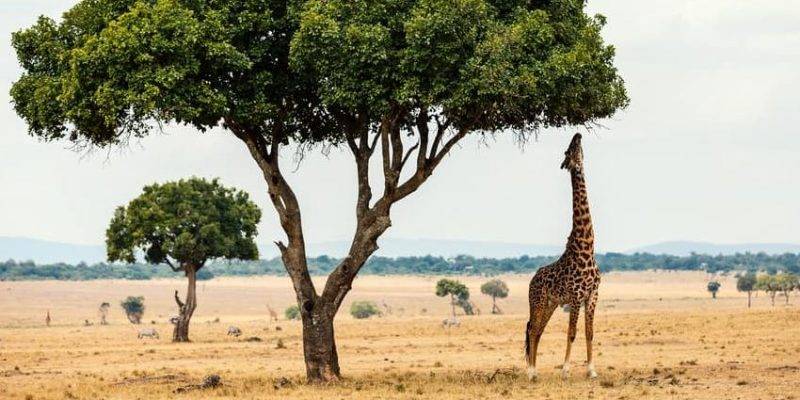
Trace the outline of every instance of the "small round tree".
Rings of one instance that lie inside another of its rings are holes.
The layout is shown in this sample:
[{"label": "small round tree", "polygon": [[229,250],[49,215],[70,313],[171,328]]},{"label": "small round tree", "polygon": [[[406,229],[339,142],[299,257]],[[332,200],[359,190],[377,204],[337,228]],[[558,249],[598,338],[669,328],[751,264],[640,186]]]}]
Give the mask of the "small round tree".
[{"label": "small round tree", "polygon": [[505,298],[509,295],[509,291],[508,287],[504,281],[498,279],[494,279],[485,283],[481,286],[481,292],[486,295],[491,296],[493,301],[492,308],[492,314],[502,314],[502,312],[496,303],[496,298]]},{"label": "small round tree", "polygon": [[121,302],[121,306],[124,310],[129,321],[134,324],[140,324],[145,309],[144,302],[144,297],[140,296],[130,296]]},{"label": "small round tree", "polygon": [[737,290],[741,292],[747,292],[748,296],[748,308],[752,307],[751,306],[752,291],[755,289],[757,281],[756,275],[752,271],[747,273],[739,276],[737,280]]},{"label": "small round tree", "polygon": [[196,291],[197,272],[211,259],[257,259],[258,251],[253,239],[257,232],[256,226],[262,216],[259,208],[249,200],[249,196],[243,192],[224,187],[216,180],[208,181],[198,177],[174,182],[146,186],[142,194],[127,205],[117,209],[108,229],[106,241],[109,261],[135,262],[135,255],[141,251],[146,261],[153,264],[167,264],[174,272],[183,272],[189,281],[185,301],[180,300],[177,289],[174,295],[179,311],[173,334],[173,342],[188,342],[189,323],[197,304]]},{"label": "small round tree", "polygon": [[775,297],[777,293],[778,289],[778,285],[776,275],[764,274],[757,277],[756,284],[756,289],[765,291],[766,294],[770,296],[772,306],[776,305],[775,304]]},{"label": "small round tree", "polygon": [[436,289],[436,295],[440,297],[450,296],[451,310],[451,314],[452,318],[455,318],[455,307],[458,305],[463,308],[466,314],[472,314],[471,306],[468,301],[469,297],[469,289],[462,283],[456,280],[442,279],[437,282]]},{"label": "small round tree", "polygon": [[785,272],[775,276],[775,282],[778,290],[784,293],[785,299],[785,303],[789,305],[789,294],[797,287],[800,280],[796,275]]},{"label": "small round tree", "polygon": [[721,284],[717,281],[710,281],[707,286],[707,290],[712,294],[712,298],[716,299],[716,297],[717,293],[721,286]]},{"label": "small round tree", "polygon": [[374,302],[370,301],[356,301],[351,304],[350,313],[354,318],[359,319],[365,319],[375,315],[378,315],[380,312],[377,306]]}]

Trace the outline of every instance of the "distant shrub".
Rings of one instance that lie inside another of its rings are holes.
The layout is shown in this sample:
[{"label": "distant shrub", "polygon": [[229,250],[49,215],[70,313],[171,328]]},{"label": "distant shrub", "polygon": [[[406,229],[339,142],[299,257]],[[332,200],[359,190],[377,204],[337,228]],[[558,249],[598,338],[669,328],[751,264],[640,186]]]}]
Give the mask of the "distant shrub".
[{"label": "distant shrub", "polygon": [[716,295],[721,286],[720,282],[714,281],[710,281],[707,286],[707,290],[712,294],[712,298],[716,298]]},{"label": "distant shrub", "polygon": [[300,310],[298,306],[296,305],[291,305],[285,310],[284,314],[287,320],[298,320],[301,318],[300,315]]},{"label": "distant shrub", "polygon": [[121,306],[124,310],[129,321],[134,324],[139,324],[143,315],[145,309],[143,296],[129,296],[121,302]]},{"label": "distant shrub", "polygon": [[354,318],[359,319],[365,319],[375,315],[378,315],[380,312],[377,306],[374,302],[370,301],[356,301],[351,304],[350,313]]}]

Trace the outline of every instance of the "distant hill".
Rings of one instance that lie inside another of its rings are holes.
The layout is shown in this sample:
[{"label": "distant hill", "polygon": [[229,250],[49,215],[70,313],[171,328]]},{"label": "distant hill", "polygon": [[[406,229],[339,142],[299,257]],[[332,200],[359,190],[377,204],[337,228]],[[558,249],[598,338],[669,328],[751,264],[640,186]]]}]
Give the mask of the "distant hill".
[{"label": "distant hill", "polygon": [[689,255],[693,252],[699,254],[719,255],[717,254],[729,255],[737,253],[756,253],[763,252],[769,254],[800,253],[800,244],[776,243],[755,243],[733,244],[719,244],[707,242],[679,241],[670,241],[637,248],[630,251],[627,253],[637,253],[666,254],[670,255],[683,256]]},{"label": "distant hill", "polygon": [[90,264],[105,260],[106,254],[105,246],[99,245],[80,245],[35,239],[15,237],[0,237],[0,260],[5,260],[12,259],[20,261],[27,261],[32,260],[38,264],[43,263],[57,263],[61,262],[75,264],[82,261]]}]

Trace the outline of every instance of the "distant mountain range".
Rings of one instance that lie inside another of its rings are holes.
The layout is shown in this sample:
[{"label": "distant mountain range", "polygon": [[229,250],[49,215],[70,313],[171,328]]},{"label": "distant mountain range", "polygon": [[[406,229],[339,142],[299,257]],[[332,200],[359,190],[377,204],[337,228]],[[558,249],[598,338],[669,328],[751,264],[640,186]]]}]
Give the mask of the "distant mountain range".
[{"label": "distant mountain range", "polygon": [[[528,256],[557,255],[563,251],[563,246],[482,241],[385,238],[379,241],[380,248],[376,255],[390,257],[430,255],[448,257],[462,254],[478,257],[496,258]],[[90,264],[104,261],[106,256],[105,245],[81,245],[18,237],[0,237],[0,259],[31,260],[37,263],[54,263],[61,262],[75,264],[82,261]],[[705,242],[674,241],[659,243],[630,250],[626,253],[644,252],[656,254],[666,254],[684,256],[693,252],[701,254],[729,254],[749,252],[764,252],[769,254],[792,253],[800,253],[800,244],[764,243],[740,244],[718,244]],[[350,246],[348,241],[331,241],[333,242],[309,243],[307,247],[309,256],[328,255],[334,257],[342,257]],[[271,244],[260,244],[261,258],[272,258],[278,255],[277,248]]]}]

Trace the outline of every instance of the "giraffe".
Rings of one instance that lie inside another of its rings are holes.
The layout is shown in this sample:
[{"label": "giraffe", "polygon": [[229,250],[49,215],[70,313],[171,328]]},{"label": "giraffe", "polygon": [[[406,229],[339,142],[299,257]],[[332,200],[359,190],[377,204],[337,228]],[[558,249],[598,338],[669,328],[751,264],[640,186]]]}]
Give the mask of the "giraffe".
[{"label": "giraffe", "polygon": [[594,236],[587,196],[584,173],[580,133],[573,137],[560,168],[569,170],[571,176],[573,203],[573,226],[563,255],[555,262],[539,269],[531,280],[529,290],[530,316],[525,333],[525,347],[528,375],[532,381],[537,377],[536,360],[538,344],[545,327],[556,308],[561,305],[569,305],[570,310],[567,347],[561,376],[566,379],[569,375],[571,347],[576,335],[580,306],[585,305],[585,321],[588,377],[597,378],[592,359],[593,320],[597,300],[600,275],[594,256]]},{"label": "giraffe", "polygon": [[270,304],[267,304],[267,307],[270,318],[269,319],[276,322],[278,321],[278,315],[276,311],[272,308]]}]

